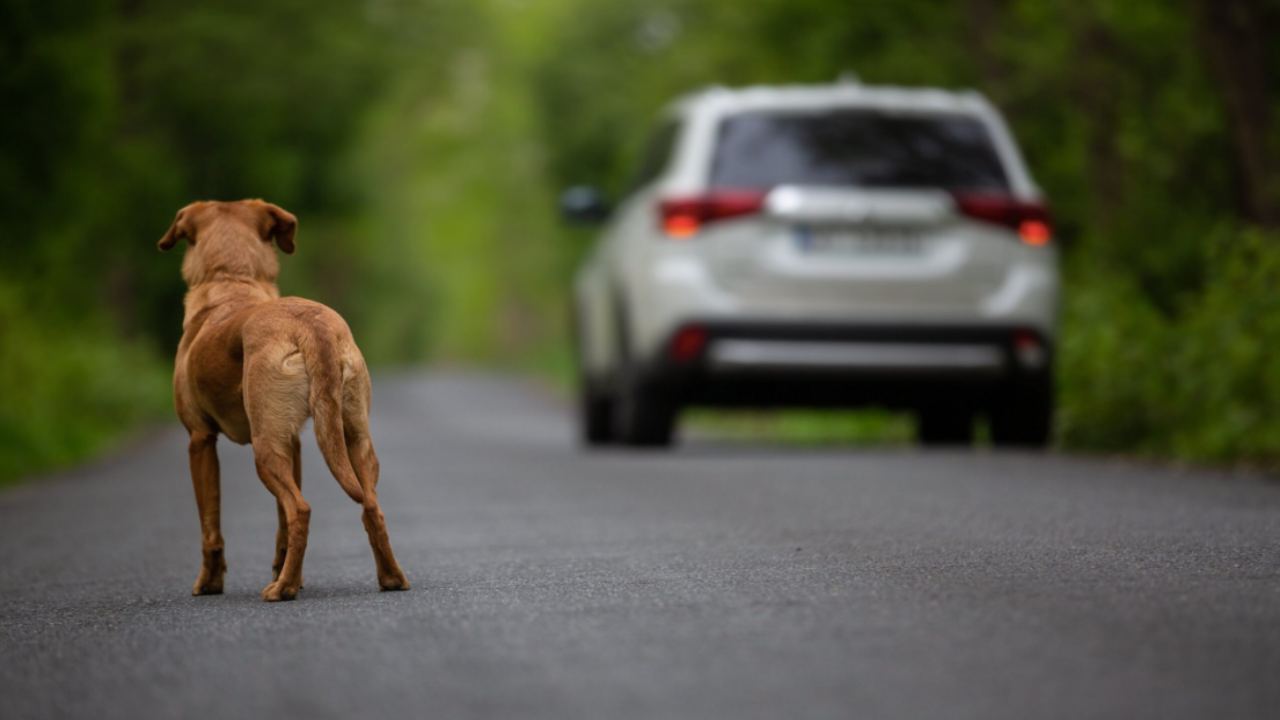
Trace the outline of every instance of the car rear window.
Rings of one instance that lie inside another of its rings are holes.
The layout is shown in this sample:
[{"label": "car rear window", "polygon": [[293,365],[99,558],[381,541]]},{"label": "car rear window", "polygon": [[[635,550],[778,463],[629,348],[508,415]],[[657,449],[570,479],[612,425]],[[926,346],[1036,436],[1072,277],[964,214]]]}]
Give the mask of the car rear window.
[{"label": "car rear window", "polygon": [[846,109],[816,112],[749,112],[728,117],[720,123],[710,185],[722,188],[770,188],[783,184],[888,188],[932,188],[976,190],[1008,190],[1008,180],[985,125],[975,117],[957,114],[907,114],[861,109]]}]

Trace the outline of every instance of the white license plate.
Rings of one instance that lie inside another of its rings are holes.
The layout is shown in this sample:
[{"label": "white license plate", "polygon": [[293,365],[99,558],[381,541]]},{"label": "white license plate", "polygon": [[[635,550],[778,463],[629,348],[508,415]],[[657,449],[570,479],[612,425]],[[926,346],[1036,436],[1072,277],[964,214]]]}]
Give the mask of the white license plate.
[{"label": "white license plate", "polygon": [[910,230],[875,229],[833,229],[801,227],[796,229],[795,240],[797,247],[803,252],[813,254],[867,257],[915,257],[924,254],[925,240],[918,234]]}]

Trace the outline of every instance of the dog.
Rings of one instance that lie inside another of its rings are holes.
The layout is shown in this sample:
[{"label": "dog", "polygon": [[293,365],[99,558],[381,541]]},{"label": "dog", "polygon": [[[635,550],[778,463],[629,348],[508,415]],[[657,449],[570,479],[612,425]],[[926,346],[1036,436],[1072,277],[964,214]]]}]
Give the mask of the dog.
[{"label": "dog", "polygon": [[182,208],[157,245],[163,252],[186,240],[181,273],[188,287],[184,301],[183,332],[176,355],[174,378],[175,409],[189,436],[189,460],[202,534],[202,567],[192,589],[193,596],[222,593],[226,566],[220,523],[220,477],[216,441],[220,433],[239,445],[251,444],[258,476],[277,501],[278,527],[272,582],[260,593],[265,601],[294,600],[302,585],[302,564],[308,538],[310,507],[301,494],[300,431],[308,417],[313,417],[316,439],[327,465],[344,492],[363,507],[363,521],[374,555],[379,586],[384,590],[407,590],[410,585],[394,556],[376,491],[380,466],[369,433],[370,380],[367,366],[344,319],[328,306],[301,298],[280,296],[276,283],[279,267],[273,242],[286,254],[294,253],[297,218],[276,205],[258,199],[233,202],[199,201]]}]

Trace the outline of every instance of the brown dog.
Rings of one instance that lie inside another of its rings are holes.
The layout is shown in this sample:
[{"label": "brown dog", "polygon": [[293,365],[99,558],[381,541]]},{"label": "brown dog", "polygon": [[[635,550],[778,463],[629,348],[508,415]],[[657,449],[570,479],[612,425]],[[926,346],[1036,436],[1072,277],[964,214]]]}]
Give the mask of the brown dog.
[{"label": "brown dog", "polygon": [[277,501],[279,523],[272,581],[261,593],[266,601],[293,600],[302,585],[302,563],[308,537],[310,507],[300,493],[301,477],[299,432],[309,415],[314,417],[317,441],[328,466],[344,491],[363,507],[363,520],[374,554],[379,585],[384,590],[408,590],[409,584],[394,556],[376,494],[379,466],[369,434],[370,380],[365,362],[344,320],[333,309],[305,299],[280,296],[276,285],[278,266],[273,239],[286,254],[293,253],[297,221],[291,213],[261,200],[195,202],[180,210],[157,247],[167,251],[183,238],[189,243],[181,269],[187,285],[183,331],[177,353],[174,378],[176,412],[190,434],[190,466],[202,530],[203,565],[192,591],[196,595],[221,593],[226,569],[220,525],[220,477],[215,443],[219,431],[238,444],[252,443],[257,473]]}]

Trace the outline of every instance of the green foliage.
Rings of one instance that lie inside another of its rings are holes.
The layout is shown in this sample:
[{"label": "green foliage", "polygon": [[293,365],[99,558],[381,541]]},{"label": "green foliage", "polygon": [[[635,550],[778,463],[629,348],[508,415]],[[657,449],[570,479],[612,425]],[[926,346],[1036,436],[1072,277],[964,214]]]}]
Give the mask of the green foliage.
[{"label": "green foliage", "polygon": [[171,405],[169,375],[155,360],[155,349],[142,343],[122,341],[104,328],[85,325],[70,333],[28,312],[18,287],[0,282],[0,320],[5,346],[0,358],[0,387],[5,395],[0,407],[0,484],[27,473],[61,465],[97,451],[127,432],[138,421],[153,418]]},{"label": "green foliage", "polygon": [[525,356],[558,337],[560,320],[554,264],[561,257],[553,230],[553,199],[542,175],[538,148],[530,142],[532,117],[521,65],[511,57],[515,51],[497,17],[482,6],[474,7],[451,42],[416,60],[408,57],[384,96],[370,106],[362,128],[342,166],[363,209],[351,228],[353,236],[377,249],[365,252],[358,302],[349,306],[365,352],[376,362],[404,362],[430,357],[450,361],[494,361]]},{"label": "green foliage", "polygon": [[1107,451],[1128,451],[1212,461],[1247,459],[1272,467],[1280,467],[1280,425],[1274,409],[1280,406],[1280,357],[1273,351],[1280,343],[1280,237],[1252,231],[1223,231],[1210,238],[1206,248],[1204,291],[1188,298],[1171,317],[1158,311],[1131,280],[1119,275],[1097,276],[1076,288],[1068,304],[1062,352],[1062,407],[1060,422],[1063,442],[1068,446]]},{"label": "green foliage", "polygon": [[[832,0],[539,0],[379,0],[223,0],[190,4],[172,0],[0,0],[0,321],[0,476],[71,460],[160,405],[152,391],[180,331],[181,295],[177,254],[159,257],[152,248],[177,208],[196,198],[267,197],[300,215],[299,252],[283,263],[282,290],[317,297],[345,314],[371,361],[397,363],[436,359],[567,370],[564,307],[569,276],[589,234],[558,228],[552,202],[560,187],[587,181],[620,192],[657,111],[675,96],[711,84],[826,82],[851,71],[867,82],[980,88],[1005,111],[1054,207],[1060,236],[1069,241],[1059,436],[1064,446],[1218,460],[1277,461],[1276,340],[1277,236],[1246,227],[1240,109],[1227,101],[1222,78],[1261,76],[1267,96],[1251,99],[1274,119],[1280,111],[1280,44],[1259,48],[1261,67],[1225,68],[1211,54],[1202,11],[1211,0],[1172,4],[1019,0],[836,2]],[[763,424],[783,438],[901,436],[904,424],[874,415],[824,426],[815,416],[790,416]],[[1234,5],[1270,23],[1280,16],[1272,0],[1242,0]],[[1272,123],[1265,167],[1276,168],[1280,124]]]},{"label": "green foliage", "polygon": [[177,257],[156,254],[155,243],[179,207],[198,198],[267,197],[302,216],[299,245],[307,263],[286,267],[285,289],[334,286],[331,303],[376,323],[377,313],[364,310],[362,287],[375,285],[389,252],[348,237],[364,198],[341,173],[342,160],[363,125],[369,105],[385,94],[392,71],[429,41],[446,50],[467,11],[437,2],[374,7],[332,0],[191,3],[157,0],[124,3],[6,0],[0,3],[0,32],[4,37],[0,92],[6,112],[0,115],[0,320],[0,391],[5,411],[0,426],[0,477],[35,470],[91,453],[132,423],[155,414],[155,384],[181,331],[182,290]]},{"label": "green foliage", "polygon": [[1183,399],[1171,430],[1172,448],[1177,455],[1218,460],[1252,457],[1280,467],[1280,374],[1280,291],[1280,233],[1245,231],[1210,247],[1209,280],[1201,296],[1188,304],[1175,372]]}]

